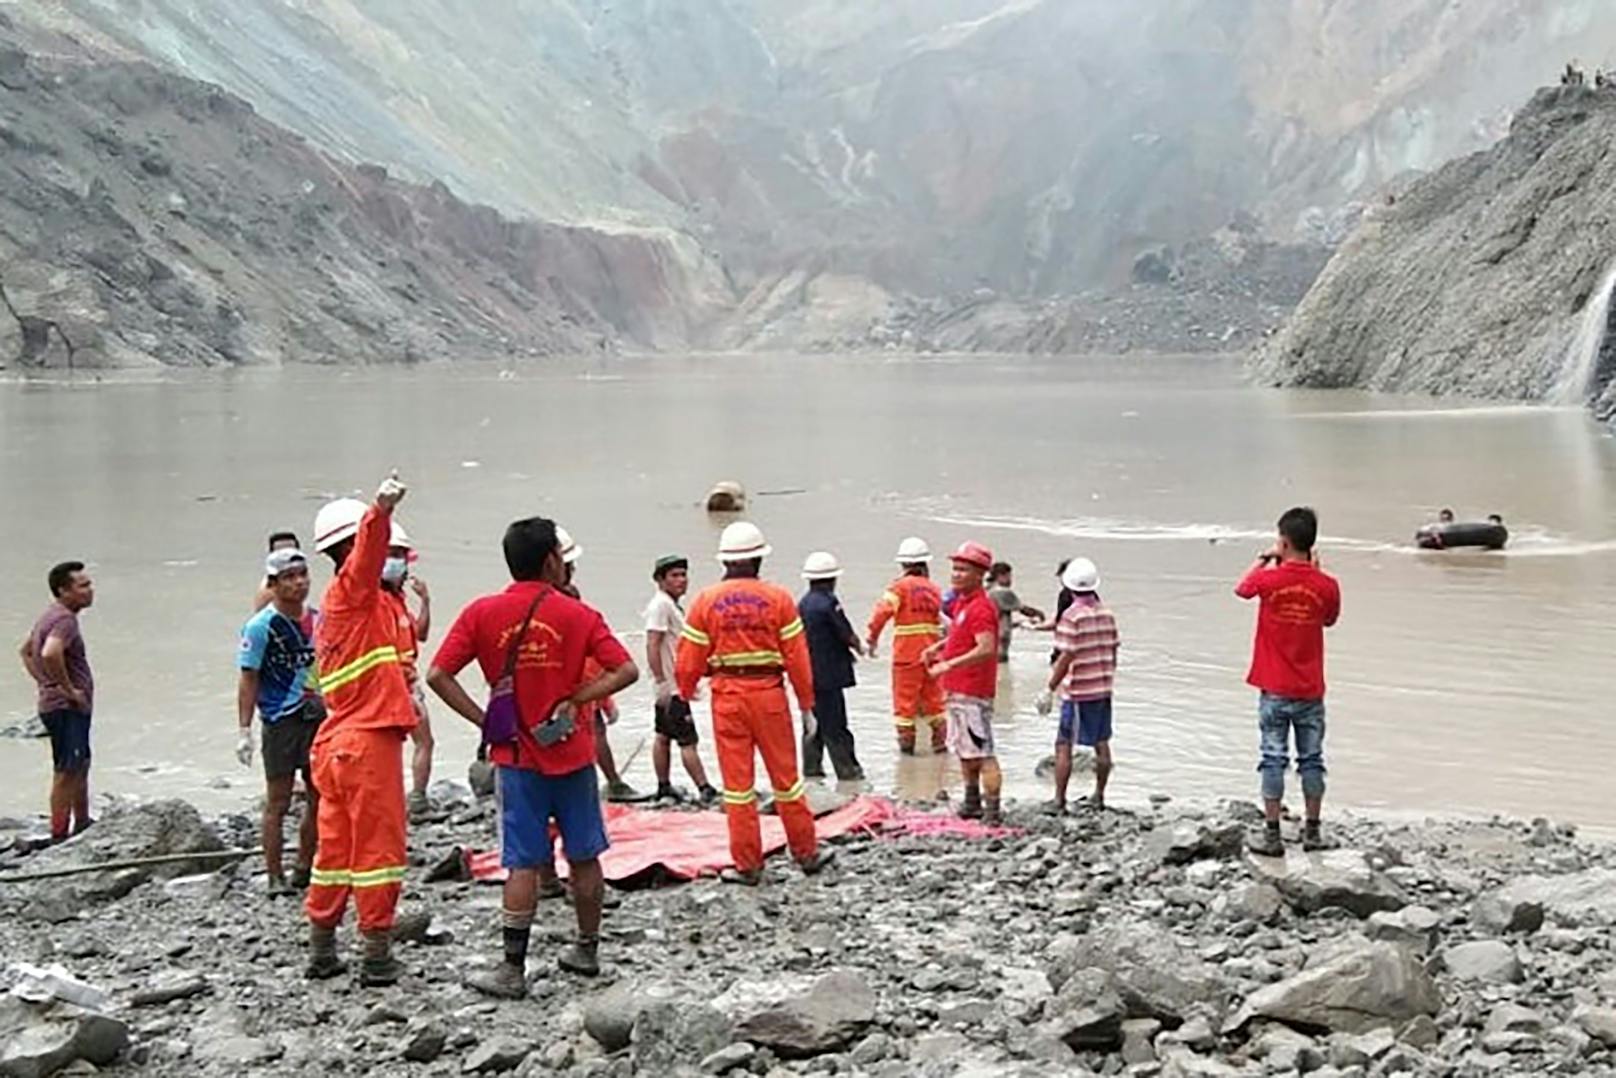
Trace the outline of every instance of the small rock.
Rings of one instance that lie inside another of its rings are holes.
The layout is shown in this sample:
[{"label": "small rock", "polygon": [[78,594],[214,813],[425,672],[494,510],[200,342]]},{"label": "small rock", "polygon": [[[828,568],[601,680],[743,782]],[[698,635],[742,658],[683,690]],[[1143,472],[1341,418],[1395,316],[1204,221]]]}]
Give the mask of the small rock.
[{"label": "small rock", "polygon": [[1421,1014],[1436,1015],[1441,1003],[1440,993],[1421,963],[1405,949],[1390,944],[1376,942],[1345,946],[1328,958],[1291,977],[1253,993],[1224,1029],[1230,1032],[1255,1018],[1264,1017],[1303,1027],[1355,1033],[1406,1020]]},{"label": "small rock", "polygon": [[1128,1019],[1122,1023],[1122,1044],[1120,1055],[1125,1064],[1132,1065],[1152,1063],[1156,1061],[1156,1057],[1153,1042],[1161,1030],[1161,1023],[1155,1019]]},{"label": "small rock", "polygon": [[1395,911],[1408,904],[1407,896],[1400,886],[1370,865],[1368,857],[1361,850],[1344,849],[1311,855],[1306,858],[1247,858],[1253,871],[1272,882],[1294,909],[1311,915],[1329,907],[1345,909],[1363,919],[1378,911]]},{"label": "small rock", "polygon": [[1571,1018],[1581,1030],[1607,1048],[1616,1049],[1616,1009],[1583,1005],[1576,1008]]},{"label": "small rock", "polygon": [[1169,829],[1159,838],[1154,839],[1164,863],[1173,865],[1184,864],[1207,858],[1217,859],[1238,857],[1244,845],[1244,828],[1240,823],[1211,824],[1184,822]]},{"label": "small rock", "polygon": [[1475,899],[1471,906],[1470,917],[1473,924],[1482,931],[1497,934],[1519,933],[1530,934],[1538,931],[1544,925],[1545,911],[1541,902],[1510,896],[1507,890],[1489,892]]},{"label": "small rock", "polygon": [[1540,1035],[1546,1026],[1543,1017],[1533,1010],[1511,1003],[1499,1003],[1489,1014],[1485,1027],[1486,1032],[1526,1033],[1535,1036]]},{"label": "small rock", "polygon": [[858,974],[848,971],[838,971],[819,978],[806,991],[742,1018],[736,1024],[736,1036],[773,1050],[782,1058],[806,1058],[838,1050],[850,1044],[875,1018],[875,996],[866,981]]},{"label": "small rock", "polygon": [[1415,905],[1391,912],[1382,911],[1372,914],[1368,923],[1368,935],[1373,939],[1404,945],[1421,954],[1427,954],[1436,946],[1441,919],[1438,914],[1426,907]]},{"label": "small rock", "polygon": [[877,1032],[868,1035],[854,1047],[850,1057],[854,1065],[866,1067],[888,1058],[893,1050],[891,1038],[885,1034]]},{"label": "small rock", "polygon": [[210,990],[209,982],[200,974],[187,971],[166,971],[154,978],[150,984],[133,995],[131,1002],[135,1007],[156,1006],[200,995]]},{"label": "small rock", "polygon": [[447,1042],[447,1033],[442,1027],[434,1023],[426,1023],[415,1030],[403,1050],[402,1057],[407,1061],[419,1063],[431,1063],[438,1059],[444,1050]]},{"label": "small rock", "polygon": [[910,1064],[918,1066],[930,1063],[949,1063],[956,1061],[970,1050],[971,1042],[961,1034],[953,1033],[938,1033],[924,1035],[916,1039],[910,1048],[908,1059]]},{"label": "small rock", "polygon": [[695,1064],[730,1044],[734,1038],[732,1022],[721,1012],[708,1004],[670,1000],[658,1000],[649,1003],[640,1010],[634,1024],[630,1061],[635,1072],[666,1074]]},{"label": "small rock", "polygon": [[1460,980],[1501,984],[1520,983],[1524,978],[1523,970],[1513,948],[1507,943],[1497,940],[1482,940],[1459,944],[1443,951],[1441,957],[1447,971]]},{"label": "small rock", "polygon": [[510,1037],[496,1036],[481,1043],[467,1056],[462,1066],[463,1073],[473,1074],[482,1073],[493,1074],[513,1070],[525,1060],[532,1050],[531,1044]]},{"label": "small rock", "polygon": [[724,1074],[735,1068],[747,1066],[758,1051],[752,1044],[742,1041],[727,1046],[711,1054],[702,1060],[701,1069],[708,1074]]},{"label": "small rock", "polygon": [[1441,1034],[1433,1018],[1427,1015],[1418,1015],[1403,1025],[1398,1032],[1397,1040],[1417,1050],[1425,1051],[1435,1047],[1440,1042]]},{"label": "small rock", "polygon": [[1113,974],[1099,969],[1088,968],[1080,970],[1067,979],[1055,997],[1045,1008],[1050,1017],[1044,1022],[1043,1032],[1060,1040],[1075,1051],[1097,1050],[1110,1051],[1120,1047],[1122,1040],[1122,1023],[1127,1016],[1127,1011]]}]

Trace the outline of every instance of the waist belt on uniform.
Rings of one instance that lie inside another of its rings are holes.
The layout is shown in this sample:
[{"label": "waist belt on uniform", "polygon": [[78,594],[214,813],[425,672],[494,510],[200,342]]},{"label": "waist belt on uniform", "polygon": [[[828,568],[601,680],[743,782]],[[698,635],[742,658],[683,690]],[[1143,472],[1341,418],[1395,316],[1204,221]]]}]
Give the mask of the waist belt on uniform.
[{"label": "waist belt on uniform", "polygon": [[725,665],[711,671],[712,678],[755,678],[780,676],[783,672],[783,668],[778,666],[733,666]]}]

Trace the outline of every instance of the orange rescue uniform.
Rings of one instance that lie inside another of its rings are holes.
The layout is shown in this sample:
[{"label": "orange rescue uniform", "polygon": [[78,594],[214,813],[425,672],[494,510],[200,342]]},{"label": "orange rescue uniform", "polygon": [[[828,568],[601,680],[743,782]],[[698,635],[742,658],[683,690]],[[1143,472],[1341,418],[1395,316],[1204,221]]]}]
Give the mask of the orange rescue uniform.
[{"label": "orange rescue uniform", "polygon": [[417,721],[401,656],[399,618],[382,589],[380,579],[390,537],[390,513],[373,506],[362,519],[352,550],[325,593],[316,632],[316,658],[327,715],[311,750],[311,774],[320,799],[317,817],[318,845],[306,902],[309,921],[324,928],[341,923],[351,891],[363,934],[390,931],[407,863],[402,743]]},{"label": "orange rescue uniform", "polygon": [[714,731],[733,861],[742,872],[762,869],[763,855],[755,787],[755,752],[760,752],[773,787],[775,803],[793,856],[800,862],[815,856],[818,841],[797,765],[797,742],[785,690],[787,677],[803,711],[812,710],[814,695],[809,653],[795,601],[783,588],[753,579],[727,579],[700,592],[690,608],[676,653],[675,678],[682,698],[694,699],[700,678],[710,674]]},{"label": "orange rescue uniform", "polygon": [[906,575],[892,582],[874,608],[867,631],[870,640],[877,640],[888,621],[894,622],[891,670],[893,710],[900,746],[911,751],[915,745],[917,721],[930,724],[932,748],[942,751],[946,737],[942,690],[937,680],[928,674],[922,655],[942,637],[941,617],[942,597],[940,588],[928,578],[920,575]]}]

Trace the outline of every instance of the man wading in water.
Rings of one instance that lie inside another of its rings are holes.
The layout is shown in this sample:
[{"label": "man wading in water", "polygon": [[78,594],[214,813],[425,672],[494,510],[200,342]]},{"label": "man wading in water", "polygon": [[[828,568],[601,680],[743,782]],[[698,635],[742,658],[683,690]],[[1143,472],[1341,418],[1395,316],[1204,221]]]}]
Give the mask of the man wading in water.
[{"label": "man wading in water", "polygon": [[1326,774],[1323,753],[1325,730],[1324,629],[1335,624],[1340,612],[1339,584],[1319,568],[1315,548],[1319,523],[1313,509],[1301,507],[1288,510],[1279,520],[1276,546],[1262,555],[1234,590],[1238,598],[1261,600],[1248,683],[1259,690],[1260,768],[1266,823],[1263,832],[1247,841],[1253,853],[1280,857],[1285,852],[1280,827],[1289,744],[1293,732],[1306,809],[1302,843],[1304,850],[1326,849],[1320,822]]}]

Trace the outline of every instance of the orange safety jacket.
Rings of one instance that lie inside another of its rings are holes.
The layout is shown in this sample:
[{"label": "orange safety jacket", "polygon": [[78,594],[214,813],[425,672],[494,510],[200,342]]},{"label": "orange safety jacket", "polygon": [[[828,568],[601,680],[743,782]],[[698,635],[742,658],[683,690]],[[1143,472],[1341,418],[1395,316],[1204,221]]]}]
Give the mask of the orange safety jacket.
[{"label": "orange safety jacket", "polygon": [[382,591],[381,574],[390,539],[390,514],[372,506],[363,517],[351,552],[324,594],[315,640],[319,682],[327,713],[316,739],[316,745],[345,730],[396,728],[405,733],[415,727],[417,720],[399,649],[400,628],[396,609]]},{"label": "orange safety jacket", "polygon": [[388,606],[394,619],[400,662],[403,668],[407,684],[413,688],[418,680],[418,666],[419,650],[418,624],[402,593],[383,587],[381,592],[383,600]]},{"label": "orange safety jacket", "polygon": [[893,664],[921,663],[923,652],[942,637],[941,613],[942,595],[938,585],[925,576],[905,575],[892,582],[874,608],[868,628],[868,638],[877,640],[888,620],[894,622]]},{"label": "orange safety jacket", "polygon": [[710,586],[699,593],[688,611],[676,654],[675,678],[682,697],[692,700],[701,677],[711,675],[715,694],[781,686],[782,674],[789,679],[802,710],[812,710],[814,695],[810,658],[803,626],[793,596],[778,586],[751,578],[734,578]]}]

